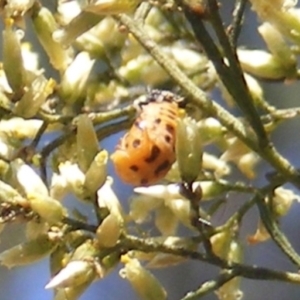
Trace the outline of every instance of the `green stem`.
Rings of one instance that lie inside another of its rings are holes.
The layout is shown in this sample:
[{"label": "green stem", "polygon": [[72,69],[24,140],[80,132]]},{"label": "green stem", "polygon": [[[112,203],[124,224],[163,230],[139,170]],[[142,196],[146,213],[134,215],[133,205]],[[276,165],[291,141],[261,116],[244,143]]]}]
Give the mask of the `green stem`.
[{"label": "green stem", "polygon": [[260,215],[260,217],[264,225],[268,231],[274,241],[287,257],[295,264],[299,267],[300,267],[300,257],[294,249],[282,231],[280,230],[277,222],[273,216],[265,201],[263,196],[259,194],[258,193],[255,197],[255,201],[258,207]]},{"label": "green stem", "polygon": [[247,0],[236,0],[235,5],[235,7],[233,13],[233,21],[230,27],[229,32],[229,40],[233,48],[236,48],[237,41],[240,33],[243,21],[243,19],[247,3]]},{"label": "green stem", "polygon": [[235,270],[224,270],[218,277],[217,279],[209,281],[207,281],[203,284],[196,291],[190,292],[184,297],[180,300],[195,300],[200,298],[201,297],[206,295],[211,292],[216,290],[221,287],[226,283],[237,276],[238,276],[238,272]]},{"label": "green stem", "polygon": [[254,105],[254,102],[247,87],[236,53],[229,41],[228,37],[225,31],[220,17],[218,11],[219,11],[217,2],[213,0],[207,1],[209,12],[209,19],[213,27],[222,47],[222,53],[215,44],[205,27],[203,22],[195,11],[191,10],[188,5],[183,4],[183,9],[186,17],[193,29],[196,38],[201,44],[208,58],[212,61],[217,72],[224,85],[237,105],[246,116],[257,135],[258,141],[261,147],[264,147],[268,145],[269,141],[257,111]]},{"label": "green stem", "polygon": [[159,243],[150,238],[144,239],[133,236],[127,235],[122,242],[123,249],[129,251],[134,250],[141,251],[147,253],[165,253],[188,258],[201,261],[206,262],[219,267],[223,269],[233,270],[242,277],[250,279],[259,280],[274,280],[292,283],[300,284],[300,274],[296,273],[277,271],[271,269],[249,265],[239,263],[229,262],[219,258],[207,256],[201,253],[183,248],[170,245],[166,245],[162,243]]}]

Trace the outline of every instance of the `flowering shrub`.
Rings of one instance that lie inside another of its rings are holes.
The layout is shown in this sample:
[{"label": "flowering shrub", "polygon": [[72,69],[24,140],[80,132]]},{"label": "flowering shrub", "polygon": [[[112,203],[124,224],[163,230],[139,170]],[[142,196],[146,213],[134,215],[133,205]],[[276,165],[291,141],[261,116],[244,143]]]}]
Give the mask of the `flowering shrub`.
[{"label": "flowering shrub", "polygon": [[[55,290],[54,300],[78,299],[91,283],[104,277],[121,264],[120,277],[128,281],[142,300],[167,299],[168,293],[150,271],[150,267],[163,268],[189,260],[198,260],[220,268],[218,276],[185,295],[178,296],[181,300],[196,299],[214,291],[219,300],[243,298],[240,279],[275,280],[300,284],[300,275],[296,272],[278,271],[243,262],[243,248],[271,239],[297,269],[300,265],[300,257],[281,229],[280,222],[299,196],[283,185],[290,183],[299,188],[300,172],[274,148],[270,135],[280,123],[299,116],[298,108],[278,109],[267,102],[260,81],[265,80],[288,83],[298,80],[297,58],[300,39],[300,17],[294,1],[249,0],[251,7],[261,21],[258,30],[269,50],[251,50],[236,46],[246,10],[246,0],[236,0],[230,25],[225,28],[220,11],[221,4],[215,0],[148,2],[136,0],[98,0],[83,4],[79,1],[58,1],[54,11],[38,0],[8,0],[0,2],[3,22],[2,47],[3,58],[0,70],[0,211],[1,229],[15,222],[22,222],[26,229],[26,241],[1,253],[0,260],[4,266],[13,267],[30,264],[49,256],[51,276],[46,288]],[[112,179],[106,171],[111,154],[100,146],[102,140],[131,126],[130,139],[123,139],[118,148],[130,155],[131,166],[120,164],[120,172],[126,172],[127,182],[137,183],[130,178],[146,164],[152,180],[158,180],[150,185],[143,179],[140,186],[135,186],[129,209],[125,210],[115,193]],[[214,226],[213,219],[222,198],[230,198],[234,191],[245,199],[221,225]],[[71,194],[74,201],[84,201],[95,214],[97,222],[93,223],[87,216],[77,214],[64,206],[64,199]],[[143,101],[151,95],[164,95],[167,89],[168,95],[181,100],[171,110],[157,102],[145,113]],[[245,238],[240,231],[245,216],[256,207],[260,216],[256,231]],[[273,169],[266,174],[267,182],[262,187],[256,184],[257,173],[255,167],[261,161],[267,162]],[[31,27],[48,59],[48,65],[41,66],[41,53],[26,38]],[[156,236],[141,230],[140,224],[146,223],[157,230]],[[154,164],[159,156],[168,159],[170,153],[175,164]],[[218,104],[211,91],[220,91],[225,102]],[[232,105],[241,113],[236,118],[231,112]],[[126,140],[132,141],[133,150],[127,151]],[[155,176],[162,168],[169,172],[164,176]],[[55,79],[47,76],[49,69],[56,72]],[[234,170],[239,172],[239,182],[233,175]]]}]

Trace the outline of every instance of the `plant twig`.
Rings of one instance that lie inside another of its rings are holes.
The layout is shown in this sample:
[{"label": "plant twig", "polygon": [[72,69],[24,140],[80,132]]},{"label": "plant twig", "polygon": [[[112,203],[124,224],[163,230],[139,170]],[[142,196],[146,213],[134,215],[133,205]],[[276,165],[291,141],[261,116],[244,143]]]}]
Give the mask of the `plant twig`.
[{"label": "plant twig", "polygon": [[258,207],[260,215],[260,217],[264,225],[268,231],[274,241],[287,257],[295,264],[299,267],[300,267],[300,257],[294,249],[286,237],[284,233],[280,230],[278,225],[267,205],[265,201],[263,196],[261,194],[257,194],[255,197],[255,201]]},{"label": "plant twig", "polygon": [[242,277],[250,279],[259,280],[274,280],[298,284],[300,284],[300,274],[296,273],[277,271],[271,269],[255,266],[248,265],[239,263],[231,262],[218,258],[214,257],[209,257],[204,254],[194,251],[190,250],[180,247],[159,243],[150,238],[144,239],[133,236],[127,235],[122,242],[123,247],[128,251],[132,250],[136,250],[141,251],[147,253],[165,253],[210,263],[223,269],[233,270]]},{"label": "plant twig", "polygon": [[213,280],[207,281],[200,286],[200,288],[195,291],[191,292],[188,292],[186,296],[181,299],[182,300],[195,300],[211,292],[216,290],[232,279],[239,275],[237,270],[223,270],[217,279]]},{"label": "plant twig", "polygon": [[70,226],[72,230],[72,231],[79,230],[84,230],[90,232],[95,233],[97,229],[97,226],[85,223],[75,219],[68,217],[64,217],[62,221],[66,224]]},{"label": "plant twig", "polygon": [[237,41],[241,30],[243,19],[247,3],[247,0],[236,0],[235,5],[235,7],[233,13],[233,19],[232,23],[229,28],[228,33],[228,37],[231,44],[233,48],[236,48]]},{"label": "plant twig", "polygon": [[223,54],[217,47],[205,27],[197,12],[193,10],[186,4],[182,3],[184,14],[191,25],[195,34],[196,39],[200,42],[207,56],[212,62],[220,78],[238,106],[245,115],[257,135],[259,145],[263,148],[267,146],[269,142],[265,131],[245,81],[242,70],[238,61],[236,54],[229,41],[218,12],[219,11],[217,1],[211,0],[206,2],[209,10],[209,20],[213,26],[222,48]]},{"label": "plant twig", "polygon": [[39,142],[42,137],[48,126],[48,123],[44,121],[42,124],[42,125],[39,129],[36,135],[32,141],[30,145],[30,147],[35,148],[36,148]]}]

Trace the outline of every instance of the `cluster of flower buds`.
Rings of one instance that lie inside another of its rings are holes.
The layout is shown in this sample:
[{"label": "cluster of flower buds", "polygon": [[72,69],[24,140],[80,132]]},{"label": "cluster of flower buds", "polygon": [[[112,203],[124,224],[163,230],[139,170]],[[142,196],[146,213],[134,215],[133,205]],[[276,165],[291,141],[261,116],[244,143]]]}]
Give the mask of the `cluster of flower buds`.
[{"label": "cluster of flower buds", "polygon": [[61,199],[69,192],[73,193],[80,199],[84,200],[90,197],[105,183],[107,175],[106,167],[108,160],[108,153],[104,150],[99,150],[99,146],[95,130],[91,120],[89,119],[87,115],[79,115],[76,121],[77,125],[77,130],[76,141],[62,145],[56,154],[57,158],[62,156],[66,158],[66,160],[62,161],[54,159],[54,163],[56,164],[59,171],[52,177],[51,194]]},{"label": "cluster of flower buds", "polygon": [[257,29],[265,41],[269,51],[261,50],[254,50],[238,49],[238,56],[244,71],[261,78],[268,79],[295,79],[297,75],[296,57],[287,41],[287,38],[298,47],[300,42],[299,35],[300,31],[299,10],[293,6],[295,6],[296,1],[284,0],[272,1],[272,2],[265,0],[251,0],[252,7],[264,23]]},{"label": "cluster of flower buds", "polygon": [[[190,201],[185,197],[180,184],[170,184],[166,185],[155,185],[148,187],[138,187],[133,190],[140,195],[134,197],[131,202],[130,213],[131,217],[138,223],[148,221],[148,217],[151,211],[155,211],[155,225],[162,234],[166,236],[175,234],[178,224],[180,223],[187,227],[192,229],[191,220],[191,212]],[[199,196],[199,200],[209,200],[219,196],[228,191],[228,187],[215,181],[195,181],[192,186],[194,193]]]},{"label": "cluster of flower buds", "polygon": [[107,211],[107,215],[106,217],[97,229],[96,236],[99,247],[105,247],[109,248],[116,245],[123,231],[124,223],[124,213],[118,199],[113,190],[111,186],[113,182],[111,178],[108,178],[104,185],[100,188],[97,194],[98,198],[98,203],[99,209]]},{"label": "cluster of flower buds", "polygon": [[140,297],[140,299],[145,300],[167,299],[167,294],[165,290],[161,285],[157,279],[147,270],[143,267],[137,259],[128,257],[123,255],[122,260],[125,265],[123,269],[120,270],[120,276],[127,280]]},{"label": "cluster of flower buds", "polygon": [[[98,254],[97,248],[93,244],[92,240],[87,240],[78,247],[72,254],[67,261],[65,265],[59,271],[50,281],[45,287],[47,289],[58,289],[56,293],[60,294],[59,300],[62,295],[69,297],[72,299],[77,299],[92,282],[97,278],[103,278],[105,275],[105,270],[97,260],[96,258]],[[59,256],[56,257],[60,260]]]}]

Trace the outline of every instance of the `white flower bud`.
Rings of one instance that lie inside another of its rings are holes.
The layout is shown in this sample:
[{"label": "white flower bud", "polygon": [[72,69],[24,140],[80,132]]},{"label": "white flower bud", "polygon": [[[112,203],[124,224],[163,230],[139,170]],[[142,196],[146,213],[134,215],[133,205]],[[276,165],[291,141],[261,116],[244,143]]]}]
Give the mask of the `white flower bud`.
[{"label": "white flower bud", "polygon": [[16,175],[17,180],[20,186],[26,195],[33,194],[35,194],[43,196],[48,196],[48,190],[46,186],[38,174],[28,165],[24,163],[21,159],[14,160],[11,164],[13,170]]},{"label": "white flower bud", "polygon": [[[89,30],[101,21],[104,17],[89,12],[78,10],[78,7],[72,6],[65,9],[70,11],[67,15],[66,13],[63,14],[66,19],[67,25],[63,29],[59,29],[53,32],[53,40],[61,44],[66,47],[70,45],[74,41],[81,35]],[[68,19],[72,18],[72,20]],[[74,2],[76,1],[71,1]]]},{"label": "white flower bud", "polygon": [[191,207],[190,206],[190,202],[186,199],[172,199],[174,200],[165,201],[165,205],[169,208],[179,221],[189,228],[193,228],[191,225],[191,220],[190,211]]},{"label": "white flower bud", "polygon": [[66,267],[61,270],[45,287],[46,289],[59,288],[73,287],[81,285],[87,281],[91,281],[91,278],[95,278],[96,273],[95,272],[93,263],[85,261],[72,261],[68,263]]},{"label": "white flower bud", "polygon": [[183,197],[180,193],[180,185],[176,184],[169,184],[167,185],[154,185],[147,187],[138,187],[134,188],[134,192],[137,193],[150,196],[152,197],[159,198],[167,200],[168,199],[175,199]]},{"label": "white flower bud", "polygon": [[159,207],[163,204],[163,199],[158,198],[149,196],[134,196],[134,197],[130,202],[130,217],[137,223],[142,223],[148,220],[150,212]]},{"label": "white flower bud", "polygon": [[300,23],[298,10],[294,7],[297,1],[291,0],[277,0],[273,1],[265,0],[250,0],[253,8],[262,20],[268,22],[274,26],[282,35],[290,39],[299,45],[300,39]]},{"label": "white flower bud", "polygon": [[32,17],[34,28],[36,32],[38,38],[44,49],[48,55],[51,63],[56,70],[65,70],[70,62],[70,57],[68,49],[66,49],[59,43],[55,41],[52,36],[53,32],[58,28],[58,26],[52,13],[47,8],[43,7],[37,11],[35,11]]},{"label": "white flower bud", "polygon": [[9,85],[6,75],[3,69],[0,69],[0,83],[1,101],[1,105],[2,105],[8,109],[12,109],[13,105],[10,100],[6,95],[7,94],[12,94],[13,92],[13,91]]},{"label": "white flower bud", "polygon": [[215,174],[216,177],[219,178],[227,175],[230,174],[231,169],[230,168],[229,164],[225,161],[211,154],[204,152],[203,155],[203,167],[204,169],[213,170]]},{"label": "white flower bud", "polygon": [[199,130],[195,121],[187,117],[186,118],[178,120],[176,130],[176,154],[178,166],[180,172],[181,178],[184,182],[192,183],[196,179],[200,172],[202,166],[201,166],[203,150],[202,149],[202,142]]},{"label": "white flower bud", "polygon": [[121,206],[119,200],[115,194],[111,186],[113,182],[112,178],[108,177],[106,181],[102,187],[98,190],[97,194],[98,198],[98,202],[99,208],[107,208],[110,213],[116,216],[118,220],[122,223],[123,223],[124,218],[124,214]]},{"label": "white flower bud", "polygon": [[300,201],[300,196],[292,191],[292,190],[280,187],[279,187],[275,189],[273,200],[272,198],[273,211],[277,217],[281,217],[286,215],[290,209],[294,201]]},{"label": "white flower bud", "polygon": [[14,16],[20,16],[18,15],[24,16],[25,13],[32,7],[35,2],[34,0],[8,0],[7,2],[6,0],[5,11],[6,15],[13,17]]},{"label": "white flower bud", "polygon": [[77,195],[81,197],[83,192],[83,185],[85,180],[85,176],[83,172],[82,172],[77,164],[73,164],[69,161],[65,161],[64,163],[60,163],[58,167],[59,170],[62,177],[65,179],[69,186],[72,191]]},{"label": "white flower bud", "polygon": [[10,141],[8,137],[5,136],[5,134],[0,134],[0,154],[3,158],[4,157],[8,159],[11,159],[14,153],[14,147],[9,144]]},{"label": "white flower bud", "polygon": [[78,300],[79,298],[86,290],[91,284],[94,280],[94,278],[91,278],[91,280],[84,283],[80,285],[70,287],[62,289],[58,289],[55,294],[54,299],[55,300]]},{"label": "white flower bud", "polygon": [[[158,199],[145,199],[142,203],[146,202],[150,200],[154,204],[150,204],[150,209],[156,208],[155,205],[157,206],[157,213],[156,226],[160,229],[162,233],[169,234],[173,234],[176,228],[178,219],[186,226],[190,227],[190,203],[181,193],[181,188],[179,184],[170,184],[168,185],[155,185],[147,187],[138,187],[134,189],[135,192],[152,197]],[[136,211],[131,211],[131,215],[135,212],[134,216],[138,216],[138,207],[140,207],[144,215],[150,211],[145,211],[143,205],[141,204],[138,206],[136,204]],[[198,183],[194,183],[193,186],[194,187],[198,186]],[[176,221],[174,218],[175,215]]]},{"label": "white flower bud", "polygon": [[245,174],[248,178],[252,179],[255,178],[256,174],[253,168],[255,166],[256,166],[259,161],[259,157],[256,153],[250,152],[243,155],[241,156],[239,161],[237,165],[243,174]]},{"label": "white flower bud", "polygon": [[53,173],[51,180],[50,192],[50,196],[53,198],[58,200],[62,200],[66,195],[69,191],[69,187],[66,178],[61,175],[57,174],[58,173]]},{"label": "white flower bud", "polygon": [[0,180],[0,201],[2,202],[6,202],[14,204],[18,204],[22,206],[28,205],[28,201],[19,194],[18,191],[13,188],[8,184]]},{"label": "white flower bud", "polygon": [[174,235],[176,231],[178,223],[177,217],[175,216],[170,208],[166,206],[160,206],[155,212],[155,225],[159,231],[160,231],[163,236],[167,236]]},{"label": "white flower bud", "polygon": [[77,1],[59,1],[58,3],[57,10],[59,14],[59,18],[63,24],[67,24],[68,23],[80,13],[81,11],[80,3]]},{"label": "white flower bud", "polygon": [[259,156],[255,153],[250,150],[247,146],[238,139],[235,137],[229,140],[228,141],[228,149],[222,154],[221,159],[221,160],[226,161],[230,161],[234,162],[243,173],[247,176],[252,179],[256,176],[254,169],[257,164],[259,160]]},{"label": "white flower bud", "polygon": [[27,42],[23,42],[21,46],[23,60],[24,66],[25,69],[36,74],[40,74],[40,70],[38,70],[39,62],[39,55],[37,52],[33,52],[31,44]]},{"label": "white flower bud", "polygon": [[55,83],[52,79],[48,80],[42,75],[40,75],[32,82],[20,100],[16,104],[14,109],[14,113],[19,116],[26,118],[30,118],[35,116],[41,107],[45,102],[47,98],[53,91]]},{"label": "white flower bud", "polygon": [[208,143],[215,139],[223,136],[226,130],[220,123],[217,119],[211,117],[200,120],[201,121],[197,122],[197,126],[199,129],[200,134],[201,138],[204,143]]},{"label": "white flower bud", "polygon": [[3,66],[6,76],[8,82],[10,86],[14,92],[21,93],[26,81],[22,55],[21,52],[20,36],[12,29],[13,21],[12,19],[7,19],[5,28],[3,32]]},{"label": "white flower bud", "polygon": [[40,235],[37,239],[28,241],[22,244],[13,247],[5,251],[0,254],[0,258],[1,264],[9,268],[30,264],[39,260],[50,254],[55,248],[56,244],[54,241],[50,240],[47,235]]},{"label": "white flower bud", "polygon": [[41,235],[47,234],[47,233],[49,229],[49,225],[47,222],[40,220],[32,220],[26,223],[26,237],[28,240],[32,240],[36,239]]},{"label": "white flower bud", "polygon": [[[181,191],[181,187],[180,184],[169,184],[167,185],[154,185],[147,187],[138,187],[134,188],[134,192],[154,198],[163,199],[165,203],[169,202],[173,200],[185,198]],[[214,181],[198,181],[193,183],[192,188],[194,192],[200,187],[202,191],[202,195],[201,200],[208,200],[217,196],[227,191],[226,187]],[[155,206],[152,207],[155,208]]]},{"label": "white flower bud", "polygon": [[244,71],[249,73],[255,76],[266,79],[280,79],[285,78],[288,74],[282,62],[268,52],[261,50],[251,50],[241,49],[237,51],[239,60]]},{"label": "white flower bud", "polygon": [[84,173],[88,170],[95,157],[99,150],[99,146],[98,141],[94,127],[92,122],[88,116],[84,114],[77,117],[77,133],[76,137],[77,147],[77,161],[80,168]]},{"label": "white flower bud", "polygon": [[186,48],[186,45],[179,44],[172,47],[171,47],[170,51],[173,58],[176,62],[180,68],[190,72],[195,72],[205,68],[205,67],[207,63],[207,58],[203,55],[201,55],[199,51],[196,51],[189,49]]},{"label": "white flower bud", "polygon": [[86,176],[84,186],[89,192],[91,194],[95,193],[98,189],[102,187],[105,182],[107,178],[107,172],[108,154],[106,150],[101,150],[95,157],[88,170],[87,169]]},{"label": "white flower bud", "polygon": [[133,58],[120,68],[119,71],[120,76],[133,84],[134,83],[140,83],[142,82],[147,85],[154,86],[159,84],[165,81],[168,77],[165,71],[155,62],[151,56],[147,54],[143,54]]},{"label": "white flower bud", "polygon": [[43,122],[42,120],[34,120],[36,119],[27,120],[21,119],[23,118],[13,117],[15,118],[11,118],[8,120],[1,120],[0,123],[0,130],[1,132],[6,134],[8,137],[22,140],[25,139],[31,139],[35,137]]},{"label": "white flower bud", "polygon": [[64,208],[60,202],[50,197],[43,195],[34,193],[30,193],[27,197],[29,201],[31,207],[34,212],[35,212],[42,218],[46,221],[51,224],[56,223],[61,221],[62,219],[66,214],[66,212]]},{"label": "white flower bud", "polygon": [[76,41],[76,44],[79,49],[83,51],[87,51],[92,57],[107,60],[107,54],[108,52],[111,58],[115,54],[120,54],[121,49],[124,45],[126,34],[122,33],[119,28],[117,21],[112,18],[108,17],[103,19],[102,21],[87,32],[78,37]]},{"label": "white flower bud", "polygon": [[286,71],[286,78],[295,78],[297,73],[297,60],[284,38],[278,30],[269,23],[265,22],[265,23],[258,27],[258,30],[264,39],[267,45],[269,50],[273,55],[277,59],[281,62],[283,67]]},{"label": "white flower bud", "polygon": [[[162,300],[167,299],[167,294],[164,288],[160,284],[158,280],[148,271],[143,267],[142,267],[137,259],[130,259],[126,261],[125,267],[120,271],[120,276],[125,279],[127,279],[142,300],[158,300],[158,299]],[[123,256],[122,261],[126,260]]]},{"label": "white flower bud", "polygon": [[84,94],[89,76],[92,68],[96,60],[90,58],[89,54],[86,52],[80,52],[73,61],[68,67],[62,77],[60,88],[60,93],[64,100],[68,103],[73,103],[77,100],[84,96]]},{"label": "white flower bud", "polygon": [[115,246],[121,234],[122,230],[122,225],[116,216],[112,214],[109,214],[103,221],[99,227],[98,228],[96,234],[98,245],[101,247],[105,247],[109,248]]}]

